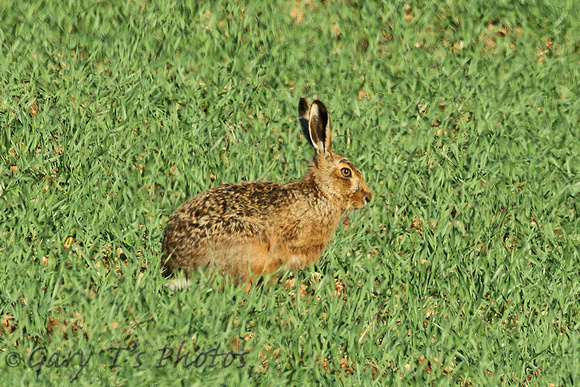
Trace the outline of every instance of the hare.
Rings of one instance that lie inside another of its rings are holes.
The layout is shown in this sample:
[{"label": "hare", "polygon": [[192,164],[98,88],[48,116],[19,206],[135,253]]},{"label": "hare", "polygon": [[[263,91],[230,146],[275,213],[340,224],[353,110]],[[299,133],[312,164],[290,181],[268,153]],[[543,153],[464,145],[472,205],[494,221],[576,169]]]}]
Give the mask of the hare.
[{"label": "hare", "polygon": [[331,128],[329,114],[324,104],[317,100],[311,104],[302,97],[298,105],[300,125],[305,138],[315,151],[315,155],[305,176],[300,180],[281,184],[274,182],[251,182],[227,183],[201,193],[187,201],[172,214],[167,223],[162,248],[165,257],[161,260],[164,277],[183,268],[188,277],[195,268],[213,268],[231,276],[237,284],[244,283],[246,290],[250,288],[255,276],[280,270],[301,269],[318,260],[337,226],[344,211],[351,208],[362,208],[371,200],[372,195],[361,173],[345,156],[331,152]]}]

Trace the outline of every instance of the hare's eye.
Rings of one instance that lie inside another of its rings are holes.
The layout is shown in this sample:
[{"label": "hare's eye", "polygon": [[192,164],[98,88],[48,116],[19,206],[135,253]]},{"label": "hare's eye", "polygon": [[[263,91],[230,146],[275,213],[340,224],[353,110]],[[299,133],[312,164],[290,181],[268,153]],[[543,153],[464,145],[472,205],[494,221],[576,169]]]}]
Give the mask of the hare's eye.
[{"label": "hare's eye", "polygon": [[350,169],[348,168],[342,168],[341,170],[341,174],[345,177],[351,177],[352,173]]}]

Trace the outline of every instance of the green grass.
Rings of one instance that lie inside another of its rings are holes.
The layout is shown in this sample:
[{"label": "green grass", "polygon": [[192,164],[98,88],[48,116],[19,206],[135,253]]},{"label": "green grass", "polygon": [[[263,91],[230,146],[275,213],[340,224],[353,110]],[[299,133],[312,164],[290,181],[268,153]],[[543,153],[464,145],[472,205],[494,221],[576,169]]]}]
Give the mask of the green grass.
[{"label": "green grass", "polygon": [[[488,1],[406,2],[294,1],[217,2],[213,5],[191,5],[156,0],[111,2],[0,2],[0,375],[7,384],[60,384],[76,378],[76,384],[259,384],[430,385],[574,385],[580,383],[580,128],[580,13],[575,1]],[[299,97],[320,98],[332,112],[335,150],[348,156],[362,170],[375,197],[366,209],[349,213],[350,225],[338,229],[318,264],[287,276],[268,290],[258,286],[247,293],[231,285],[199,286],[207,281],[200,275],[187,290],[173,292],[166,287],[159,268],[161,240],[166,219],[183,201],[210,187],[240,180],[288,181],[302,176],[313,153],[298,129],[297,106]],[[229,366],[202,364],[202,354],[218,345],[217,351],[250,351]],[[177,365],[158,360],[165,345],[175,349],[181,344],[192,355]],[[81,351],[90,358],[80,372],[78,354],[69,365],[54,366],[67,352]],[[134,351],[121,351],[114,368],[112,347],[133,345]],[[26,359],[39,344],[45,347],[45,364],[36,351],[27,366]],[[196,355],[199,366],[183,366]]]}]

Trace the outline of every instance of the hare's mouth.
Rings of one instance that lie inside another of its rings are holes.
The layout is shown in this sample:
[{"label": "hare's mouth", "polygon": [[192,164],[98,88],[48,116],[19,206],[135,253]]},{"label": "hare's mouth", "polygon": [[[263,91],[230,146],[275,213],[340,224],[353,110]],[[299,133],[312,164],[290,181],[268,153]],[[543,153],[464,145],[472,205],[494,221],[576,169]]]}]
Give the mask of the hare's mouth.
[{"label": "hare's mouth", "polygon": [[372,196],[369,194],[359,193],[354,199],[352,202],[352,207],[358,209],[364,208],[370,201]]}]

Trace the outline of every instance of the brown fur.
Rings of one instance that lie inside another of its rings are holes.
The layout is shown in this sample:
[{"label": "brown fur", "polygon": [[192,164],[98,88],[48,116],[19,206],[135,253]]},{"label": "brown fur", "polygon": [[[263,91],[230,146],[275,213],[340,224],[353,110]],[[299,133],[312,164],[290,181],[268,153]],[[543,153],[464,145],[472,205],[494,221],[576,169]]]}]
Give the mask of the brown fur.
[{"label": "brown fur", "polygon": [[[344,211],[350,208],[361,208],[371,200],[371,193],[359,170],[346,158],[331,151],[330,120],[325,106],[318,100],[311,104],[301,98],[299,105],[300,122],[304,134],[316,153],[305,176],[300,180],[282,184],[271,182],[245,182],[224,184],[201,193],[184,203],[168,220],[162,247],[165,253],[162,263],[165,276],[184,268],[188,276],[195,267],[212,267],[249,286],[253,279],[249,270],[255,275],[274,272],[279,269],[300,269],[316,261],[328,243]],[[344,176],[344,167],[351,171],[350,176]]]}]

